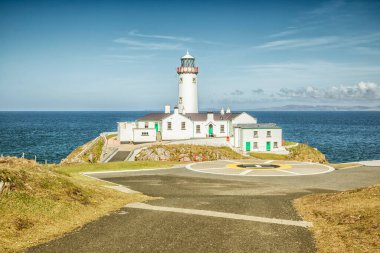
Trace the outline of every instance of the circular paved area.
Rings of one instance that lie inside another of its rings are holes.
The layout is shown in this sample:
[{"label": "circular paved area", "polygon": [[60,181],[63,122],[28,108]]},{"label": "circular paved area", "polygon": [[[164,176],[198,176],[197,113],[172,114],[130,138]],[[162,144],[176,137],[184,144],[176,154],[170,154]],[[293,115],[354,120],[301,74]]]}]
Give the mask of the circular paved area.
[{"label": "circular paved area", "polygon": [[197,172],[213,174],[233,176],[292,176],[313,175],[327,173],[332,171],[335,169],[326,165],[314,163],[287,161],[259,160],[224,160],[222,161],[213,161],[189,164],[185,167],[188,169]]}]

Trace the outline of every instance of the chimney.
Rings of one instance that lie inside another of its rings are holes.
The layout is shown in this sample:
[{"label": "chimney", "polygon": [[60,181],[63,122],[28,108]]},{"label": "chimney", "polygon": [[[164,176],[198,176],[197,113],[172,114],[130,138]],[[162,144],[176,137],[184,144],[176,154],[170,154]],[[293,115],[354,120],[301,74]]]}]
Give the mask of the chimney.
[{"label": "chimney", "polygon": [[178,114],[179,112],[178,107],[176,105],[174,108],[174,114]]},{"label": "chimney", "polygon": [[224,108],[222,106],[220,113],[222,115],[226,114],[225,113]]},{"label": "chimney", "polygon": [[213,121],[214,120],[214,116],[213,112],[207,112],[207,121]]},{"label": "chimney", "polygon": [[170,105],[165,105],[165,113],[168,114],[170,113]]},{"label": "chimney", "polygon": [[229,107],[228,107],[226,111],[226,113],[231,113],[231,111]]}]

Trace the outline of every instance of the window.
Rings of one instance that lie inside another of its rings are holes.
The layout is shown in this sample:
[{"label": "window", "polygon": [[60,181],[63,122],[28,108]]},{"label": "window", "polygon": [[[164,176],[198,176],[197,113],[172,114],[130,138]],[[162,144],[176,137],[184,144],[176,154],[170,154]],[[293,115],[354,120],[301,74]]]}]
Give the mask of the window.
[{"label": "window", "polygon": [[196,133],[200,133],[201,132],[200,129],[200,125],[196,125]]},{"label": "window", "polygon": [[258,148],[258,143],[257,142],[253,142],[253,148],[256,149]]},{"label": "window", "polygon": [[196,78],[193,78],[192,81],[194,83],[196,83]]},{"label": "window", "polygon": [[271,131],[267,131],[267,137],[271,137]]},{"label": "window", "polygon": [[149,123],[147,122],[145,122],[145,126],[143,127],[148,128],[149,127]]},{"label": "window", "polygon": [[226,132],[225,131],[224,125],[220,125],[220,132],[222,133]]},{"label": "window", "polygon": [[181,130],[186,130],[186,122],[181,122]]},{"label": "window", "polygon": [[179,104],[182,104],[183,100],[182,97],[179,97]]},{"label": "window", "polygon": [[273,148],[278,148],[278,143],[276,142],[274,142],[274,144]]},{"label": "window", "polygon": [[258,131],[254,131],[254,138],[258,138]]},{"label": "window", "polygon": [[172,130],[172,122],[167,122],[167,130]]},{"label": "window", "polygon": [[149,132],[141,132],[141,136],[149,136]]},{"label": "window", "polygon": [[180,78],[179,81],[179,83],[182,83],[183,82],[183,78]]}]

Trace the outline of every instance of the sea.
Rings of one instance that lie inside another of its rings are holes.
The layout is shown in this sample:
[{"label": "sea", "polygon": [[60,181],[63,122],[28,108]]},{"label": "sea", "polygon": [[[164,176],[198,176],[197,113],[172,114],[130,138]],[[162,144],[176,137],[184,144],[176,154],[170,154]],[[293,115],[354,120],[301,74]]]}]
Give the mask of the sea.
[{"label": "sea", "polygon": [[[77,147],[96,137],[102,132],[112,132],[117,130],[117,122],[126,121],[132,121],[150,112],[146,111],[87,112],[0,112],[0,154],[20,157],[24,154],[26,158],[33,159],[36,155],[38,162],[58,163]],[[326,155],[329,161],[335,163],[368,160],[380,160],[380,111],[360,111],[355,112],[339,111],[306,111],[253,111],[248,113],[258,118],[258,123],[276,123],[283,128],[283,138],[286,140],[305,143],[317,148]]]}]

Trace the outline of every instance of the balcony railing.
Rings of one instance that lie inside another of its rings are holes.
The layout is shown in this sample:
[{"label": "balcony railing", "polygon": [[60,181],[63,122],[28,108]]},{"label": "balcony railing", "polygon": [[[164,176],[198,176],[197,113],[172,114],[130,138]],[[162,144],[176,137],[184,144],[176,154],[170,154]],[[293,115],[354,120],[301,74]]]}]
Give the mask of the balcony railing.
[{"label": "balcony railing", "polygon": [[178,74],[183,73],[192,73],[197,74],[198,72],[198,67],[177,67],[177,72]]}]

